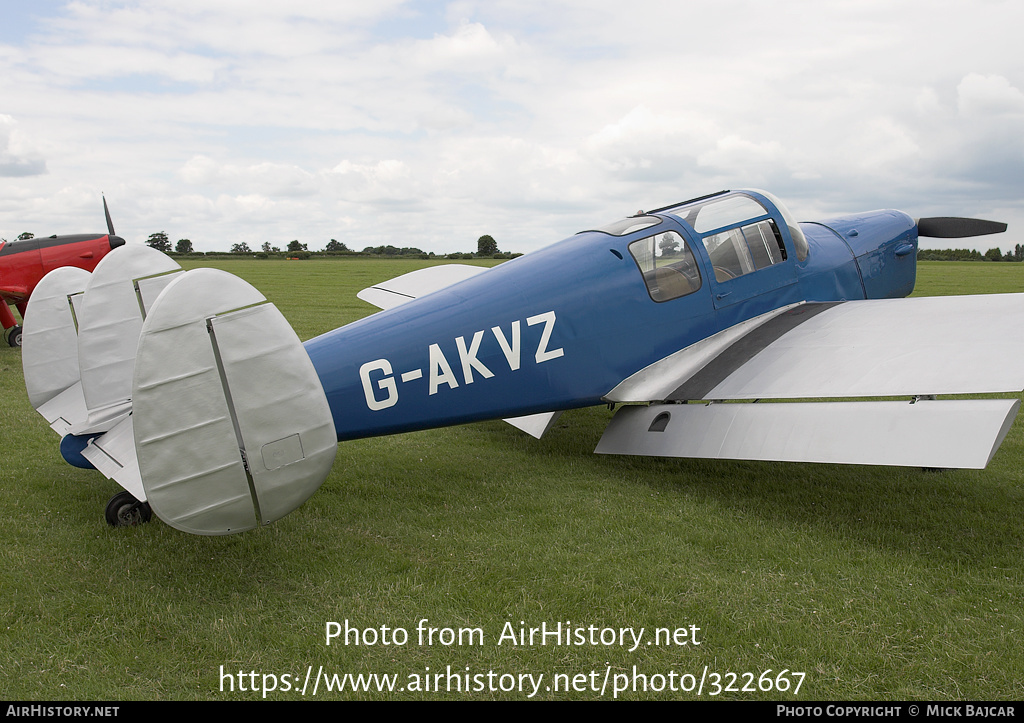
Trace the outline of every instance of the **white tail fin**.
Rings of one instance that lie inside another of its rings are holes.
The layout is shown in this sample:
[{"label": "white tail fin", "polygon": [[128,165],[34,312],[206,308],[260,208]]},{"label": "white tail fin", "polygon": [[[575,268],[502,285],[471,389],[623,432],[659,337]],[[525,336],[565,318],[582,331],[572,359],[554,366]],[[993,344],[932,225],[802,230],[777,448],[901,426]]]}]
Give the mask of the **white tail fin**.
[{"label": "white tail fin", "polygon": [[142,280],[181,272],[180,266],[167,255],[146,246],[133,244],[120,247],[107,254],[95,269],[86,289],[78,318],[78,358],[85,401],[92,421],[83,428],[71,430],[77,434],[92,431],[104,431],[130,411],[132,377],[138,340],[144,317],[141,294],[136,285]]},{"label": "white tail fin", "polygon": [[135,444],[145,493],[153,510],[162,520],[183,531],[213,535],[239,532],[276,520],[298,507],[323,483],[334,461],[337,441],[330,408],[309,357],[282,314],[253,287],[231,274],[213,269],[197,269],[181,275],[169,284],[148,313],[139,342],[132,393]]},{"label": "white tail fin", "polygon": [[30,299],[25,316],[22,359],[26,387],[31,404],[37,410],[69,388],[80,381],[79,363],[77,349],[77,325],[71,299],[82,295],[90,279],[90,272],[74,267],[61,267],[50,272],[38,283]]}]

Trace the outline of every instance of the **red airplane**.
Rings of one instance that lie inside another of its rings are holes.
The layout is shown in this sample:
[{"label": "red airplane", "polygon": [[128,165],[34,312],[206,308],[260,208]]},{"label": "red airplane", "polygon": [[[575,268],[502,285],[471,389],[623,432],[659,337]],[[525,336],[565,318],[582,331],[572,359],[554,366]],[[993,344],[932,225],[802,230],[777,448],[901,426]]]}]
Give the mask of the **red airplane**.
[{"label": "red airplane", "polygon": [[108,231],[106,235],[88,234],[62,235],[5,242],[0,240],[0,321],[3,327],[3,336],[11,347],[21,346],[22,330],[9,306],[14,304],[23,318],[31,294],[37,283],[50,271],[58,267],[69,266],[77,267],[91,272],[105,255],[114,248],[125,244],[124,238],[116,237],[105,198],[103,202]]}]

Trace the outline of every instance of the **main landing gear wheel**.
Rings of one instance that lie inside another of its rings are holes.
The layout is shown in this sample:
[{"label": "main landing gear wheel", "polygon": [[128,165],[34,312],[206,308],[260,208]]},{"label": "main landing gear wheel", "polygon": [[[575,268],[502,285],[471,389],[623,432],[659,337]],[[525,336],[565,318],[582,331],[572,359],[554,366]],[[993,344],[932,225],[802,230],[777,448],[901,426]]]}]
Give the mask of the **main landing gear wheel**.
[{"label": "main landing gear wheel", "polygon": [[14,347],[22,347],[22,326],[18,325],[11,328],[6,335],[9,346]]},{"label": "main landing gear wheel", "polygon": [[111,498],[106,508],[105,517],[108,524],[115,527],[135,526],[148,522],[151,518],[152,514],[150,506],[147,502],[141,502],[128,491],[122,491]]}]

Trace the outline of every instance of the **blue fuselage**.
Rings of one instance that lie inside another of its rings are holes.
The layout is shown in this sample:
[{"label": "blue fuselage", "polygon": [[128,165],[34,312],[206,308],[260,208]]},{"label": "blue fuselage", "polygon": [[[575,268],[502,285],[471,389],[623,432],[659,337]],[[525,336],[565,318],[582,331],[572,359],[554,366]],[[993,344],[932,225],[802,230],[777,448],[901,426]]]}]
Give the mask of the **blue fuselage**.
[{"label": "blue fuselage", "polygon": [[[603,231],[586,231],[398,307],[381,312],[304,343],[327,395],[339,440],[595,405],[622,380],[664,357],[746,319],[799,301],[833,301],[906,296],[914,286],[917,238],[914,221],[899,211],[879,211],[814,223],[794,224],[771,197],[748,191],[722,195],[720,201],[740,194],[759,202],[765,213],[706,230],[687,221],[687,205],[647,215],[653,225],[620,235]],[[652,238],[682,238],[692,252],[689,292],[660,302],[645,275],[635,242]],[[775,230],[774,262],[732,276],[712,257],[725,246],[714,247],[732,231],[755,228]]]}]

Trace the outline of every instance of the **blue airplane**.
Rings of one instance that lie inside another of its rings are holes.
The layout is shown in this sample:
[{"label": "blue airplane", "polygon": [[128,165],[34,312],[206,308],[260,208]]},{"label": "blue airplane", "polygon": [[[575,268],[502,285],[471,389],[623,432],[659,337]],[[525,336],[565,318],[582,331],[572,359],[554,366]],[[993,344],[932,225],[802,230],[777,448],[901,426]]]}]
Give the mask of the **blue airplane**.
[{"label": "blue airplane", "polygon": [[893,209],[799,224],[775,197],[761,190],[721,192],[622,219],[489,269],[452,265],[425,268],[364,290],[358,296],[384,310],[301,344],[279,311],[249,284],[225,272],[208,268],[183,272],[167,256],[132,244],[110,253],[91,275],[54,272],[38,286],[25,318],[24,366],[31,402],[62,436],[61,452],[70,463],[95,467],[126,488],[106,509],[110,524],[134,524],[153,513],[179,530],[202,534],[229,534],[268,524],[297,508],[322,484],[344,440],[501,418],[539,438],[562,410],[603,404],[619,407],[596,450],[600,453],[983,469],[1001,444],[1019,408],[1019,398],[937,399],[954,395],[1014,392],[1024,390],[1024,335],[1005,332],[1024,321],[1024,294],[906,299],[915,285],[918,236],[961,237],[1003,232],[1006,224],[963,218],[914,218]]}]

